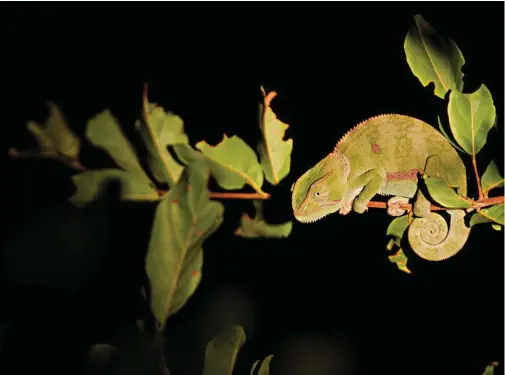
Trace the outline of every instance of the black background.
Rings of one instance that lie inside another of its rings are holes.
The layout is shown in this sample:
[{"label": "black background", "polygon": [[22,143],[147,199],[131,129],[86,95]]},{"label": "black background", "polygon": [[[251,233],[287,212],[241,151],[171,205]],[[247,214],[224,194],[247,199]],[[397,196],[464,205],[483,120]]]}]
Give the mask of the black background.
[{"label": "black background", "polygon": [[[484,82],[494,97],[499,122],[479,160],[481,174],[492,157],[503,171],[503,3],[273,3],[142,4],[138,3],[1,4],[2,128],[7,147],[28,147],[34,145],[24,128],[26,120],[45,120],[47,99],[56,101],[80,136],[89,117],[109,107],[128,129],[140,113],[142,83],[149,82],[151,100],[182,116],[192,144],[203,139],[214,145],[226,134],[237,134],[253,146],[258,141],[257,106],[259,84],[279,93],[272,106],[279,118],[290,125],[288,136],[294,139],[291,173],[278,187],[264,187],[273,195],[266,205],[266,217],[273,223],[292,219],[289,188],[297,177],[327,154],[348,128],[372,115],[402,112],[436,125],[436,115],[445,112],[445,104],[420,84],[407,65],[402,44],[414,14],[419,13],[441,34],[452,37],[465,56],[465,92],[472,92]],[[441,263],[424,262],[412,254],[409,265],[413,275],[401,274],[387,258],[385,233],[389,220],[384,210],[372,210],[364,215],[332,216],[310,226],[295,222],[291,236],[284,240],[244,240],[233,235],[241,213],[252,208],[249,201],[226,202],[225,224],[206,244],[202,285],[183,310],[169,321],[167,332],[169,364],[174,374],[200,374],[204,346],[221,322],[239,321],[246,326],[248,339],[239,357],[236,373],[246,373],[254,360],[273,352],[279,369],[284,358],[300,359],[287,349],[292,340],[305,338],[312,348],[333,344],[340,362],[354,364],[353,373],[424,374],[481,374],[488,361],[503,360],[503,234],[483,225],[473,228],[468,244],[457,257]],[[20,374],[35,370],[78,374],[83,372],[86,346],[111,339],[142,312],[138,288],[143,269],[142,263],[152,209],[126,206],[107,211],[78,210],[63,203],[71,190],[66,168],[49,162],[7,160],[5,177],[3,276],[1,315],[10,324],[0,365],[4,374]],[[103,163],[95,149],[84,156],[91,163]]]}]

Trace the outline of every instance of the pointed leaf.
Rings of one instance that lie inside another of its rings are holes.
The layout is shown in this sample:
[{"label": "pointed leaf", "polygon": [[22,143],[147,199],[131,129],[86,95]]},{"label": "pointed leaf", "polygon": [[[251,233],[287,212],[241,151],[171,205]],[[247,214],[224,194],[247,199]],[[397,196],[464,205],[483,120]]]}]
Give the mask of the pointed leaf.
[{"label": "pointed leaf", "polygon": [[259,365],[260,361],[261,360],[256,360],[253,364],[252,366],[249,374],[252,375],[256,374],[255,373],[255,370],[258,365]]},{"label": "pointed leaf", "polygon": [[237,325],[224,330],[214,337],[207,345],[205,355],[203,375],[232,375],[238,353],[245,342],[246,338],[244,329],[240,326]]},{"label": "pointed leaf", "polygon": [[284,238],[290,235],[292,228],[292,223],[291,221],[280,224],[269,224],[263,219],[261,201],[254,201],[256,212],[255,218],[251,218],[248,214],[245,213],[241,216],[240,227],[236,229],[235,234],[242,237],[251,239],[254,238]]},{"label": "pointed leaf", "polygon": [[[392,220],[387,229],[387,236],[393,236],[392,243],[400,247],[401,240],[403,237],[405,230],[409,227],[409,222],[408,215],[404,215],[396,218]],[[391,249],[388,245],[388,250],[391,250],[392,246],[391,245]]]},{"label": "pointed leaf", "polygon": [[183,131],[183,123],[180,117],[170,112],[166,112],[160,107],[154,104],[150,104],[144,95],[143,108],[144,112],[143,121],[136,121],[136,128],[140,133],[148,152],[148,162],[150,170],[157,182],[161,184],[168,184],[171,188],[177,183],[182,173],[183,167],[178,163],[174,159],[168,151],[167,146],[176,144],[187,143],[188,139],[186,135]]},{"label": "pointed leaf", "polygon": [[434,93],[436,96],[443,99],[449,90],[463,91],[463,75],[461,68],[465,62],[463,55],[455,43],[449,38],[444,38],[433,28],[427,23],[421,15],[415,15],[413,23],[406,37],[404,44],[404,49],[408,64],[413,74],[417,77],[424,87],[433,82],[435,86]]},{"label": "pointed leaf", "polygon": [[72,180],[76,188],[75,194],[69,198],[70,202],[77,206],[84,206],[103,197],[106,193],[111,184],[118,189],[119,199],[125,201],[154,201],[159,199],[159,195],[156,189],[148,184],[147,182],[136,175],[119,169],[105,169],[89,171],[72,176]]},{"label": "pointed leaf", "polygon": [[205,164],[195,162],[185,168],[180,180],[169,192],[156,209],[148,250],[146,262],[146,270],[150,285],[150,301],[152,313],[158,321],[159,329],[163,329],[167,318],[179,310],[194,292],[201,278],[202,256],[202,244],[219,226],[222,222],[224,209],[222,203],[209,200],[207,187],[209,171]]},{"label": "pointed leaf", "polygon": [[470,220],[470,227],[477,224],[486,223],[491,222],[489,223],[504,225],[504,203],[500,204],[494,205],[490,207],[482,209],[478,212],[473,215]]},{"label": "pointed leaf", "polygon": [[277,185],[283,179],[287,176],[290,170],[291,154],[293,146],[293,139],[284,140],[285,133],[289,125],[280,121],[270,107],[271,100],[275,97],[276,93],[272,92],[265,96],[265,92],[262,90],[264,101],[260,106],[260,128],[262,132],[263,138],[258,145],[258,149],[261,165],[265,174],[267,181],[273,185]]},{"label": "pointed leaf", "polygon": [[263,360],[259,369],[257,375],[269,375],[270,373],[270,363],[274,356],[273,354],[270,354]]},{"label": "pointed leaf", "polygon": [[65,119],[59,107],[53,102],[48,102],[49,112],[49,116],[44,125],[42,126],[32,121],[28,122],[27,127],[30,132],[36,137],[39,144],[39,148],[43,151],[47,152],[49,151],[56,152],[71,159],[76,159],[80,151],[81,141],[74,133],[67,124]]},{"label": "pointed leaf", "polygon": [[52,153],[57,154],[57,151],[55,150],[53,142],[49,136],[45,132],[43,126],[34,121],[28,121],[26,126],[28,131],[37,139],[38,147],[41,152],[46,153]]},{"label": "pointed leaf", "polygon": [[411,271],[407,268],[408,259],[401,248],[400,248],[398,252],[394,255],[388,256],[388,258],[391,262],[395,264],[399,270],[406,273],[411,274]]},{"label": "pointed leaf", "polygon": [[463,153],[466,152],[454,142],[447,133],[442,125],[441,121],[439,116],[437,116],[438,123],[439,125],[439,129],[444,136],[454,148],[458,150]]},{"label": "pointed leaf", "polygon": [[486,144],[488,134],[496,119],[496,111],[491,94],[485,85],[482,84],[478,90],[470,94],[465,94],[454,91],[449,95],[448,111],[449,121],[452,133],[457,143],[470,155],[477,155],[482,148]]},{"label": "pointed leaf", "polygon": [[496,367],[500,364],[497,362],[492,362],[487,366],[483,374],[481,375],[494,375],[494,367]]},{"label": "pointed leaf", "polygon": [[229,190],[243,188],[245,184],[249,184],[257,192],[261,194],[266,194],[261,189],[264,179],[264,175],[255,153],[242,139],[236,136],[228,137],[224,135],[222,141],[214,147],[203,141],[196,144],[196,148],[200,150],[209,162],[212,175],[220,186]]},{"label": "pointed leaf", "polygon": [[499,171],[494,160],[492,160],[488,166],[481,179],[481,183],[484,194],[487,198],[489,192],[493,189],[504,186],[504,180]]},{"label": "pointed leaf", "polygon": [[502,229],[502,227],[500,225],[496,224],[491,224],[491,226],[494,230],[499,231],[503,230]]},{"label": "pointed leaf", "polygon": [[118,121],[108,109],[98,114],[88,121],[86,131],[86,135],[92,144],[103,149],[109,154],[119,167],[138,176],[142,180],[150,181],[140,164],[138,159],[138,155],[122,131]]},{"label": "pointed leaf", "polygon": [[442,178],[438,177],[424,177],[425,184],[428,189],[430,196],[439,204],[446,208],[467,208],[472,207],[472,201],[469,199],[459,195],[452,188],[448,186]]}]

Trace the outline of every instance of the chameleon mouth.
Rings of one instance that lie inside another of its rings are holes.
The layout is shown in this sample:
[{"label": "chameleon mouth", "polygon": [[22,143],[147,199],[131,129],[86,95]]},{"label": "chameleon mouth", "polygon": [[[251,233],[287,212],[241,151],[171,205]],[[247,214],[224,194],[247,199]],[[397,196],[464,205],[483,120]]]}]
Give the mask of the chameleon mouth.
[{"label": "chameleon mouth", "polygon": [[295,213],[295,218],[300,222],[304,224],[307,224],[316,222],[331,214],[331,212],[326,212],[314,217],[315,216],[310,216],[296,215]]}]

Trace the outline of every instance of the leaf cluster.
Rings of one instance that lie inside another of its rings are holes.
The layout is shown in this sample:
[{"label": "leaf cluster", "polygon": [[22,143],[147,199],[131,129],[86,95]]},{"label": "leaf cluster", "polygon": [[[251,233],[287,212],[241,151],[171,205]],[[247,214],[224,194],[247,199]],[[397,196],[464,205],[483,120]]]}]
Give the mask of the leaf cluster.
[{"label": "leaf cluster", "polygon": [[[10,149],[11,156],[37,156],[57,159],[80,171],[71,177],[76,191],[69,199],[76,206],[83,207],[99,200],[110,193],[112,185],[119,201],[156,204],[148,246],[145,270],[149,283],[144,290],[159,330],[163,331],[167,318],[181,309],[196,290],[200,282],[203,263],[203,242],[219,228],[223,221],[224,207],[216,198],[252,199],[257,215],[253,218],[244,213],[235,234],[245,238],[282,238],[290,235],[292,223],[270,224],[263,218],[261,202],[271,196],[263,190],[265,180],[276,186],[289,174],[293,140],[284,138],[288,125],[280,121],[269,105],[277,93],[261,91],[259,126],[262,136],[255,150],[237,135],[229,137],[225,134],[217,146],[201,141],[191,146],[181,117],[148,100],[146,85],[143,96],[141,118],[135,122],[135,129],[141,141],[142,150],[137,150],[126,136],[116,117],[107,109],[97,114],[86,123],[85,138],[95,147],[105,151],[116,167],[89,169],[83,166],[79,160],[82,142],[73,132],[55,103],[49,103],[49,116],[44,125],[29,121],[26,128],[38,139],[38,150],[25,152]],[[209,192],[209,178],[214,179],[225,192]],[[230,193],[225,191],[246,189],[253,188],[255,193],[238,192]]]},{"label": "leaf cluster", "polygon": [[[504,212],[503,199],[488,200],[490,191],[504,186],[504,180],[493,159],[481,177],[477,169],[476,157],[486,144],[490,130],[496,125],[496,110],[490,90],[483,84],[474,92],[465,92],[464,87],[462,67],[465,61],[462,53],[454,41],[441,35],[419,15],[415,15],[414,20],[405,38],[404,47],[407,62],[412,72],[419,80],[423,86],[434,85],[434,95],[441,99],[447,99],[447,116],[452,137],[447,132],[438,116],[439,129],[452,146],[462,153],[471,156],[479,196],[477,200],[459,194],[439,177],[424,175],[423,179],[429,194],[434,203],[445,209],[464,209],[471,213],[469,220],[470,227],[483,223],[489,223],[498,231],[504,226]],[[392,220],[386,234],[393,237],[388,245],[388,250],[392,249],[394,244],[400,247],[400,241],[411,222],[406,215]],[[397,254],[389,257],[403,271],[410,273],[406,265],[407,259],[401,248]]]}]

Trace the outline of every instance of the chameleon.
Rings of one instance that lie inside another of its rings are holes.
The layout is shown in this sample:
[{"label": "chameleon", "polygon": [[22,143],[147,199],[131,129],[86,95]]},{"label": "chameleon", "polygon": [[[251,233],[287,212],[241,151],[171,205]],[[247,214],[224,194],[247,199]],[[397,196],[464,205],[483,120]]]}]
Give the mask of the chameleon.
[{"label": "chameleon", "polygon": [[430,202],[419,187],[420,175],[437,176],[441,178],[460,195],[466,196],[467,188],[466,168],[458,153],[444,136],[429,124],[416,118],[400,114],[383,114],[366,119],[346,132],[329,154],[298,178],[291,188],[292,196],[292,207],[295,218],[302,223],[312,223],[336,212],[344,216],[353,211],[362,214],[368,209],[367,204],[375,195],[392,196],[387,203],[387,213],[392,216],[401,216],[405,211],[400,206],[412,199],[412,219],[408,229],[408,240],[411,248],[421,258],[431,261],[440,261],[450,258],[459,252],[467,241],[470,230],[465,223],[465,209],[451,209],[446,211],[450,218],[450,229],[443,216],[430,210]]}]

